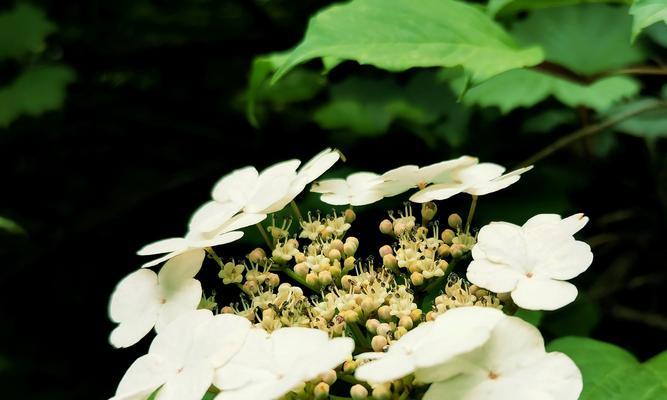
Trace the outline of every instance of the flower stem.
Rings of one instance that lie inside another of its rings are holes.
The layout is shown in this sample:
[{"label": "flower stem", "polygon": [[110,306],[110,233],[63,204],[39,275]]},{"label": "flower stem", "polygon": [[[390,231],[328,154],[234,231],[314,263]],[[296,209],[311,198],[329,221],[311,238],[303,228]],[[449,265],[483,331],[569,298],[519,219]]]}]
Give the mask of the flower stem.
[{"label": "flower stem", "polygon": [[304,278],[295,273],[293,270],[287,267],[280,267],[280,269],[279,270],[287,275],[292,279],[296,281],[301,285],[317,293],[319,292],[319,289],[307,283]]},{"label": "flower stem", "polygon": [[214,259],[218,265],[222,268],[224,265],[223,261],[211,247],[210,247],[203,248],[213,260]]},{"label": "flower stem", "polygon": [[261,223],[257,223],[256,226],[257,227],[265,242],[271,251],[274,248],[273,243],[270,239],[265,229]]},{"label": "flower stem", "polygon": [[303,217],[297,204],[293,199],[290,204],[293,212],[299,221],[303,221]]},{"label": "flower stem", "polygon": [[367,337],[361,330],[356,322],[351,322],[346,325],[350,327],[351,333],[355,342],[360,349],[360,350],[364,351],[372,349],[371,344]]},{"label": "flower stem", "polygon": [[469,230],[471,225],[472,219],[474,215],[476,208],[478,196],[476,195],[472,195],[472,199],[471,204],[467,218],[465,229],[465,233],[469,235]]}]

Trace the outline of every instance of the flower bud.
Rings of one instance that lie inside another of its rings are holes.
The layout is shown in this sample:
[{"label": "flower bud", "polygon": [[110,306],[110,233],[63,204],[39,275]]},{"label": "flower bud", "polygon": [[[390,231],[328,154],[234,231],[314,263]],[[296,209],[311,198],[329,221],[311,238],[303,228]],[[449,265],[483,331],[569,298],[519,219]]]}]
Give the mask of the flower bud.
[{"label": "flower bud", "polygon": [[387,323],[381,323],[377,326],[376,331],[377,335],[386,336],[392,331],[391,325]]},{"label": "flower bud", "polygon": [[379,250],[380,257],[384,257],[384,256],[389,254],[393,254],[393,251],[392,247],[388,245],[383,245]]},{"label": "flower bud", "polygon": [[388,344],[387,338],[385,336],[377,335],[373,337],[371,341],[371,345],[372,349],[376,352],[383,352]]},{"label": "flower bud", "polygon": [[350,288],[352,284],[353,279],[352,276],[348,275],[344,275],[341,279],[341,285],[344,290],[348,291]]},{"label": "flower bud", "polygon": [[356,215],[354,211],[350,208],[344,211],[344,219],[346,223],[351,223],[355,221],[356,219]]},{"label": "flower bud", "polygon": [[346,323],[354,323],[358,321],[359,318],[358,313],[352,310],[346,310],[338,314],[343,317]]},{"label": "flower bud", "polygon": [[342,335],[345,330],[346,324],[344,320],[342,321],[344,322],[335,324],[332,329],[334,336],[338,337]]},{"label": "flower bud", "polygon": [[350,395],[353,400],[363,400],[367,399],[368,395],[368,391],[363,385],[359,384],[356,384],[350,388]]},{"label": "flower bud", "polygon": [[352,359],[345,361],[342,368],[344,373],[348,374],[353,373],[356,369],[358,362]]},{"label": "flower bud", "polygon": [[392,394],[390,388],[390,384],[380,384],[382,385],[378,385],[373,389],[372,394],[372,398],[375,400],[388,400],[390,399]]},{"label": "flower bud", "polygon": [[221,313],[228,314],[234,314],[235,312],[233,308],[229,306],[224,306],[220,311]]},{"label": "flower bud", "polygon": [[391,308],[387,305],[382,305],[378,310],[378,315],[381,320],[385,321],[389,321],[392,317],[391,312]]},{"label": "flower bud", "polygon": [[457,258],[461,257],[464,253],[465,247],[462,245],[458,244],[454,244],[450,246],[450,253],[453,258]]},{"label": "flower bud", "polygon": [[341,253],[338,249],[334,248],[333,248],[329,250],[328,254],[328,258],[332,260],[339,260],[341,257]]},{"label": "flower bud", "polygon": [[259,288],[257,282],[253,280],[248,280],[250,281],[246,281],[243,285],[243,291],[250,295],[253,295],[257,293]]},{"label": "flower bud", "polygon": [[271,287],[277,287],[280,283],[280,276],[274,273],[269,273],[268,276],[268,285]]},{"label": "flower bud", "polygon": [[419,272],[415,271],[410,276],[410,280],[412,284],[416,286],[420,286],[423,285],[424,281],[424,279],[423,275]]},{"label": "flower bud", "polygon": [[307,284],[311,286],[318,286],[319,284],[319,282],[318,275],[313,272],[310,272],[307,274],[305,279]]},{"label": "flower bud", "polygon": [[412,329],[413,325],[413,321],[411,317],[406,315],[404,316],[402,316],[399,320],[399,327],[406,328],[404,329],[408,330]]},{"label": "flower bud", "polygon": [[394,333],[394,337],[397,341],[399,339],[409,331],[404,327],[400,326],[399,326]]},{"label": "flower bud", "polygon": [[334,239],[330,244],[330,248],[336,249],[340,252],[343,252],[344,248],[344,244],[342,240],[338,239]]},{"label": "flower bud", "polygon": [[353,243],[358,249],[359,244],[359,240],[355,237],[351,236],[346,238],[346,242],[348,242]]},{"label": "flower bud", "polygon": [[352,242],[345,242],[343,249],[343,253],[347,256],[352,256],[356,253],[357,249],[357,246]]},{"label": "flower bud", "polygon": [[462,218],[456,213],[452,213],[454,214],[449,215],[447,221],[448,221],[448,225],[453,229],[460,229],[462,225]]},{"label": "flower bud", "polygon": [[437,250],[438,256],[443,257],[447,257],[450,253],[450,246],[444,243],[440,245]]},{"label": "flower bud", "polygon": [[266,258],[266,255],[265,251],[261,248],[255,248],[254,250],[250,252],[247,256],[248,260],[253,263],[259,263],[263,262]]},{"label": "flower bud", "polygon": [[398,262],[396,258],[393,254],[386,254],[383,258],[383,266],[388,269],[392,271],[395,271],[398,267]]},{"label": "flower bud", "polygon": [[380,324],[379,320],[375,319],[368,319],[365,324],[366,329],[372,334],[376,334],[377,330],[377,329]]},{"label": "flower bud", "polygon": [[402,222],[396,222],[393,226],[393,232],[395,236],[401,236],[406,232],[407,228],[406,224]]},{"label": "flower bud", "polygon": [[309,269],[308,265],[304,262],[300,262],[302,263],[299,263],[294,266],[294,270],[296,274],[302,277],[304,277],[308,274],[309,270]]},{"label": "flower bud", "polygon": [[337,379],[337,375],[335,370],[331,369],[330,370],[319,375],[319,379],[323,382],[329,385],[331,385],[335,383]]},{"label": "flower bud", "polygon": [[328,384],[324,382],[319,382],[313,389],[313,395],[315,399],[319,400],[323,399],[327,399],[329,395],[329,386]]},{"label": "flower bud", "polygon": [[421,319],[422,315],[422,310],[418,308],[415,309],[410,312],[410,317],[414,323],[418,323]]},{"label": "flower bud", "polygon": [[425,239],[427,237],[428,233],[428,228],[425,227],[425,226],[421,226],[417,228],[416,236],[421,239]]},{"label": "flower bud", "polygon": [[361,309],[366,316],[370,315],[374,310],[375,312],[375,306],[373,300],[367,297],[362,300],[362,301],[360,305]]},{"label": "flower bud", "polygon": [[333,281],[331,273],[328,271],[320,271],[318,275],[318,279],[319,283],[321,286],[325,286],[329,285]]},{"label": "flower bud", "polygon": [[434,202],[430,201],[422,204],[421,213],[422,219],[426,222],[433,220],[437,212],[437,206]]},{"label": "flower bud", "polygon": [[393,226],[392,222],[388,219],[384,219],[380,224],[379,227],[380,232],[386,235],[391,235],[393,231]]},{"label": "flower bud", "polygon": [[304,253],[300,252],[299,252],[293,257],[295,258],[295,262],[299,263],[307,261],[306,260],[306,256]]},{"label": "flower bud", "polygon": [[336,278],[336,277],[340,276],[341,272],[340,262],[338,265],[333,265],[329,267],[329,272],[331,273],[332,277]]},{"label": "flower bud", "polygon": [[453,238],[455,237],[455,232],[450,229],[445,229],[441,234],[441,238],[445,244],[451,245],[452,243]]},{"label": "flower bud", "polygon": [[438,315],[433,311],[429,311],[426,315],[426,321],[434,321]]}]

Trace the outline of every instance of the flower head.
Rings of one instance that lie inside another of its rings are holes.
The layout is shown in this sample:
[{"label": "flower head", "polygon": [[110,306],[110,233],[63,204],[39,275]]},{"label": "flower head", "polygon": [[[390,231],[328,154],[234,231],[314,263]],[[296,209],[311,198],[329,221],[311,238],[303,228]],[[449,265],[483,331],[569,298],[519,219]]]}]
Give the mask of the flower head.
[{"label": "flower head", "polygon": [[316,377],[343,363],[350,355],[354,347],[354,342],[349,338],[338,338],[330,339],[326,333],[318,329],[304,328],[281,328],[270,334],[260,328],[253,328],[240,352],[228,363],[216,371],[214,383],[221,391],[216,400],[255,399],[277,399],[294,389],[300,384]]},{"label": "flower head", "polygon": [[158,274],[148,269],[141,269],[132,273],[123,279],[117,286],[111,298],[109,312],[111,319],[120,324],[111,332],[110,341],[115,347],[128,347],[136,343],[148,333],[154,327],[158,332],[179,316],[196,309],[202,296],[202,290],[200,282],[193,278],[200,269],[206,252],[200,249],[195,249],[172,258],[165,264]]},{"label": "flower head", "polygon": [[505,168],[499,165],[491,163],[482,163],[451,171],[444,179],[437,183],[427,187],[417,192],[410,197],[411,202],[424,203],[430,201],[446,199],[463,192],[478,196],[492,193],[507,187],[516,182],[520,179],[522,173],[532,169],[532,166],[519,169],[503,175]]},{"label": "flower head", "polygon": [[424,400],[452,400],[456,399],[495,400],[531,400],[535,399],[556,400],[577,400],[582,389],[582,375],[572,360],[565,355],[557,352],[546,353],[543,340],[537,328],[516,317],[502,317],[494,327],[488,340],[480,347],[464,354],[459,355],[448,362],[431,368],[416,371],[416,379],[423,382],[433,382],[424,396]]},{"label": "flower head", "polygon": [[573,278],[585,271],[592,262],[593,256],[588,244],[575,240],[572,235],[581,229],[589,219],[582,214],[576,214],[561,220],[560,216],[553,214],[540,214],[529,219],[522,227],[504,222],[495,222],[483,227],[480,231],[477,244],[472,249],[473,260],[467,269],[467,277],[473,284],[497,293],[511,292],[511,296],[515,303],[522,308],[534,310],[553,310],[571,303],[577,296],[576,286],[564,281]]},{"label": "flower head", "polygon": [[247,319],[231,314],[214,315],[209,310],[198,310],[186,314],[175,320],[156,336],[151,345],[148,353],[138,359],[132,364],[123,377],[112,400],[131,400],[147,399],[152,392],[159,388],[156,399],[163,400],[201,400],[213,381],[215,369],[225,365],[241,348],[250,329],[250,323]]}]

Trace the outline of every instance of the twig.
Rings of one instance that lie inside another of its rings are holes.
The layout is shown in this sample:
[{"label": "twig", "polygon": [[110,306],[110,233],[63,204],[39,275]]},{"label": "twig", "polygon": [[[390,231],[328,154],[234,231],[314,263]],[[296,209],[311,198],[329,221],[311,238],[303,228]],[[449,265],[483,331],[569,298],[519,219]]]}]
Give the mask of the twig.
[{"label": "twig", "polygon": [[617,318],[640,323],[657,328],[667,331],[667,318],[661,315],[656,313],[644,312],[620,305],[616,305],[611,310],[612,315]]},{"label": "twig", "polygon": [[560,138],[536,153],[519,164],[519,168],[534,164],[539,161],[566,146],[582,138],[594,135],[603,131],[627,119],[646,112],[663,108],[667,108],[667,102],[661,101],[647,106],[628,111],[607,119],[598,123],[586,126]]}]

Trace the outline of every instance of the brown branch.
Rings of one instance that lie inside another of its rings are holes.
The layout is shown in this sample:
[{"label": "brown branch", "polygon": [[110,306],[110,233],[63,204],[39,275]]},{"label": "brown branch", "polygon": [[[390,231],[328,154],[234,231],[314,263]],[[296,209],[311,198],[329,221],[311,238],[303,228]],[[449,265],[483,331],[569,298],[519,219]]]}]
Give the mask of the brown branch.
[{"label": "brown branch", "polygon": [[607,119],[598,123],[589,125],[575,131],[557,140],[536,153],[519,164],[519,167],[524,167],[535,163],[539,161],[566,146],[583,138],[597,134],[625,120],[640,114],[662,108],[667,108],[667,102],[659,101],[647,106],[628,111]]},{"label": "brown branch", "polygon": [[591,84],[597,80],[605,77],[617,75],[667,75],[667,68],[663,66],[640,66],[624,68],[602,72],[590,75],[583,75],[561,65],[547,61],[545,61],[528,69],[539,71],[551,75],[579,84],[587,85]]}]

